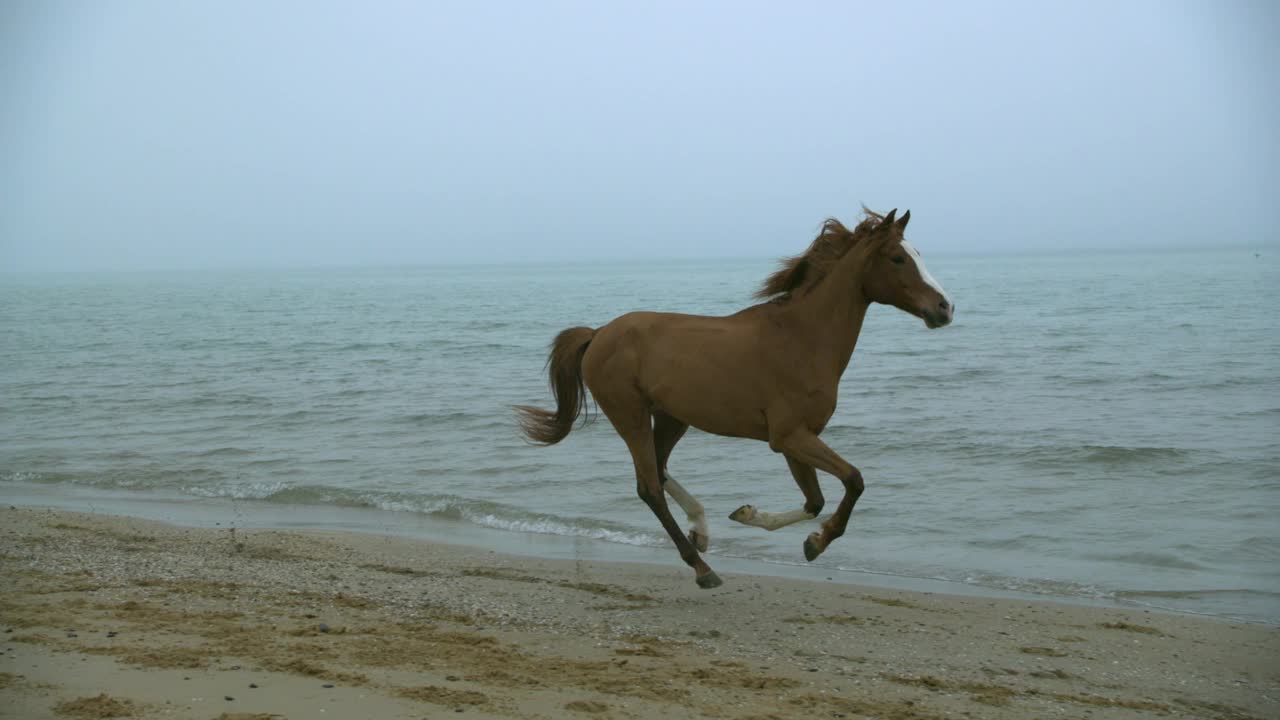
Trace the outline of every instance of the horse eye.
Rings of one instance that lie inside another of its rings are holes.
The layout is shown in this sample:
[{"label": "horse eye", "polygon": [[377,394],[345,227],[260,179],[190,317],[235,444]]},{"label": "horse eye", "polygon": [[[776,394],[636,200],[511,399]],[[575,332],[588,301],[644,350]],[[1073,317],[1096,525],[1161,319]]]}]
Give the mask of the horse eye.
[{"label": "horse eye", "polygon": [[899,255],[891,256],[891,261],[895,264],[904,264],[905,260],[904,256]]}]

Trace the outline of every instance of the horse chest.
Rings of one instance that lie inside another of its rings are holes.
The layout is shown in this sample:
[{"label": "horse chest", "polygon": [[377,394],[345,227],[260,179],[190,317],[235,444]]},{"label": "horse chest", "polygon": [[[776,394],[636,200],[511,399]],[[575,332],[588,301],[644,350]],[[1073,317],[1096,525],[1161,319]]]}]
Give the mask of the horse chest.
[{"label": "horse chest", "polygon": [[834,391],[819,390],[812,393],[809,397],[808,406],[804,415],[807,427],[816,433],[821,432],[833,415],[837,405],[837,397]]}]

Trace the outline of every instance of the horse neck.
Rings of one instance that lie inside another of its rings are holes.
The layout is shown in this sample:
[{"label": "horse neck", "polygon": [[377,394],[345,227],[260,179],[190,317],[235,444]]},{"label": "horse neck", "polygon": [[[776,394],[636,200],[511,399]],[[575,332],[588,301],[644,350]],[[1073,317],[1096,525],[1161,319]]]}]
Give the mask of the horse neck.
[{"label": "horse neck", "polygon": [[811,344],[818,359],[825,359],[838,380],[846,368],[854,351],[870,303],[866,298],[863,288],[863,259],[851,251],[833,268],[819,285],[801,298],[795,309],[803,319],[803,324],[811,334]]}]

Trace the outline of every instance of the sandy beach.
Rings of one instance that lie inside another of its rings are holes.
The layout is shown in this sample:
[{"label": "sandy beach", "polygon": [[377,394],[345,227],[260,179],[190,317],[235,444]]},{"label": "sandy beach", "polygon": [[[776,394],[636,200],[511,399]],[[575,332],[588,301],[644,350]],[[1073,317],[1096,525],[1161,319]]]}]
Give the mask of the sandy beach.
[{"label": "sandy beach", "polygon": [[910,592],[728,573],[722,588],[702,592],[674,557],[671,566],[539,559],[387,536],[318,532],[196,529],[125,517],[13,508],[3,510],[3,659],[0,663],[0,716],[19,718],[440,718],[895,718],[1272,718],[1280,716],[1280,629],[1128,609]]}]

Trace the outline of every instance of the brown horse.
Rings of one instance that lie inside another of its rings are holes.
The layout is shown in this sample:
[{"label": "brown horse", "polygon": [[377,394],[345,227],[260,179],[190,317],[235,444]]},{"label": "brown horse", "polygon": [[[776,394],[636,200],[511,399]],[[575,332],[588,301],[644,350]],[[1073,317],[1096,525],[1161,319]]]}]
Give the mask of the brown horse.
[{"label": "brown horse", "polygon": [[[551,445],[565,438],[586,405],[586,387],[629,448],[635,466],[638,493],[662,523],[703,589],[721,585],[720,579],[699,555],[709,540],[702,506],[665,471],[669,454],[690,425],[714,434],[767,441],[773,451],[783,454],[805,501],[802,509],[772,515],[744,505],[729,516],[732,520],[770,530],[818,516],[824,504],[816,469],[840,478],[846,491],[835,513],[803,543],[804,556],[811,562],[844,532],[851,512],[865,485],[861,473],[819,439],[836,406],[839,381],[851,358],[870,303],[889,304],[922,319],[930,329],[950,324],[955,308],[926,270],[919,254],[903,237],[911,212],[895,220],[896,209],[885,216],[869,211],[853,231],[831,218],[804,254],[785,260],[756,295],[768,301],[723,318],[642,311],[626,314],[599,328],[576,327],[562,331],[553,342],[548,362],[551,386],[558,406],[554,412],[527,406],[517,406],[523,432],[532,442]],[[672,516],[663,489],[687,512],[695,527],[686,536]]]}]

